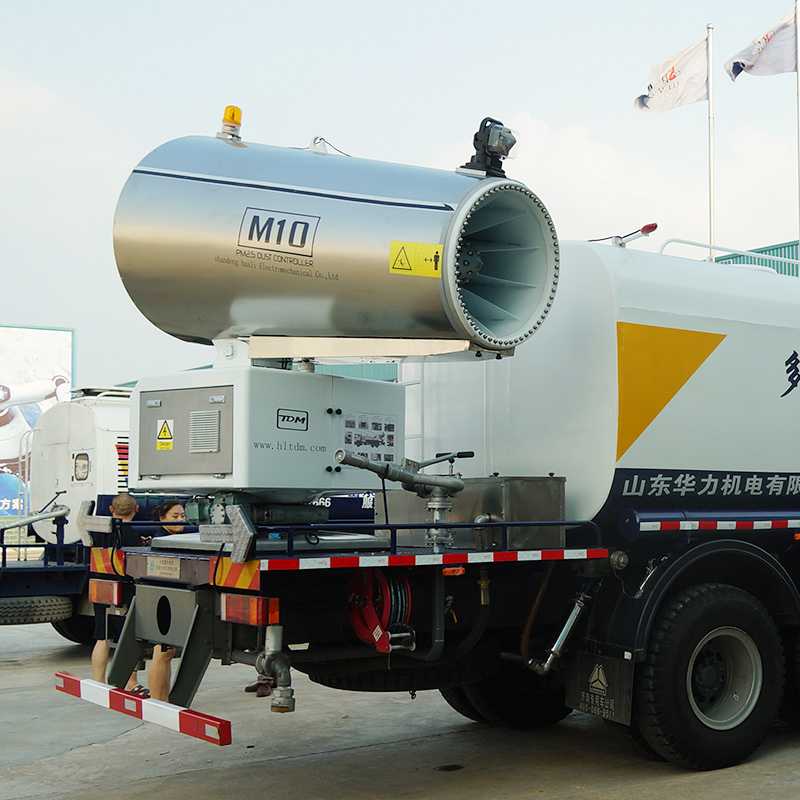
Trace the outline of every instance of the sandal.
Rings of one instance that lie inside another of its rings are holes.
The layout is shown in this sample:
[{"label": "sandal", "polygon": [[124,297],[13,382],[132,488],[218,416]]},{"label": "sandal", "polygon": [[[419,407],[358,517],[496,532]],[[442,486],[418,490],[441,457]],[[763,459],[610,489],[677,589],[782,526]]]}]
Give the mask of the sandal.
[{"label": "sandal", "polygon": [[144,699],[150,698],[150,694],[149,690],[140,684],[138,684],[130,690],[129,689],[129,693],[140,697]]},{"label": "sandal", "polygon": [[244,691],[250,693],[255,693],[257,697],[265,697],[270,695],[272,690],[271,685],[272,682],[268,679],[264,680],[258,680],[253,684],[245,687]]}]

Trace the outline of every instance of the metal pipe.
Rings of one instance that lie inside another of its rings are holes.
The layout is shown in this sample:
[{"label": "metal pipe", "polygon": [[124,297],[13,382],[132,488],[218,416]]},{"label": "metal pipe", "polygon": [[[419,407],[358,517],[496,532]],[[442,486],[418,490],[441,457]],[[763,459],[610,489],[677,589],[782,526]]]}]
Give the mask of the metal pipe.
[{"label": "metal pipe", "polygon": [[291,663],[289,655],[283,651],[283,627],[279,625],[267,625],[265,633],[264,649],[257,653],[249,653],[239,650],[232,650],[231,657],[234,661],[251,664],[256,668],[260,678],[270,678],[275,679],[271,694],[272,698],[270,710],[277,712],[290,712],[295,710],[294,691],[291,686]]},{"label": "metal pipe", "polygon": [[278,686],[285,687],[291,686],[290,662],[288,656],[284,653],[275,653],[270,656],[268,662],[276,680]]},{"label": "metal pipe", "polygon": [[439,525],[447,521],[445,516],[453,509],[453,504],[447,490],[440,487],[434,487],[427,502],[426,508],[430,512],[432,524],[426,533],[425,542],[431,545],[434,553],[444,553],[446,548],[453,545],[454,538],[452,531],[446,528],[440,530]]},{"label": "metal pipe", "polygon": [[532,658],[528,663],[529,668],[539,675],[546,675],[551,669],[555,661],[561,656],[561,652],[569,637],[575,624],[580,616],[590,596],[580,593],[575,598],[574,605],[565,625],[554,644],[550,649],[548,658],[542,663]]},{"label": "metal pipe", "polygon": [[[260,675],[264,677],[274,677],[278,685],[291,686],[290,671],[291,664],[289,654],[283,652],[277,653],[273,652],[268,654],[263,651],[257,653],[234,649],[230,652],[232,662],[250,665],[256,668]],[[279,669],[280,674],[271,674]],[[284,657],[278,660],[279,655]]]},{"label": "metal pipe", "polygon": [[65,505],[56,505],[50,512],[44,512],[20,518],[16,518],[13,522],[8,522],[0,524],[0,531],[4,531],[12,528],[23,527],[36,522],[70,515],[70,508]]},{"label": "metal pipe", "polygon": [[[715,249],[728,255],[732,254],[744,256],[752,258],[756,260],[772,261],[780,263],[786,263],[796,267],[800,264],[799,259],[792,259],[751,251],[746,251],[728,247],[716,246]],[[663,242],[658,252],[662,255],[669,244],[681,244],[705,249],[709,249],[709,243],[705,243],[677,238],[670,238]],[[748,266],[762,266],[759,264],[751,264]]]},{"label": "metal pipe", "polygon": [[555,566],[555,562],[551,561],[547,565],[534,601],[530,611],[521,637],[520,652],[522,657],[527,664],[531,661],[529,652],[530,640],[534,623],[543,600],[546,589]]},{"label": "metal pipe", "polygon": [[289,658],[285,653],[279,652],[270,656],[266,665],[276,680],[276,684],[272,689],[272,699],[270,707],[270,711],[281,713],[291,712],[295,710],[294,690],[291,686],[291,675]]},{"label": "metal pipe", "polygon": [[445,603],[444,596],[444,576],[441,568],[434,571],[435,576],[432,617],[431,647],[425,652],[410,651],[403,653],[405,657],[428,661],[436,661],[441,655],[444,648],[444,607]]},{"label": "metal pipe", "polygon": [[488,540],[487,542],[486,531],[482,526],[483,523],[487,523],[492,521],[492,517],[490,514],[482,513],[475,517],[473,522],[476,526],[474,530],[475,546],[476,550],[488,550],[490,542]]},{"label": "metal pipe", "polygon": [[457,492],[462,491],[465,486],[464,481],[452,476],[426,475],[406,469],[392,463],[384,463],[378,464],[358,455],[340,449],[335,452],[334,457],[337,462],[374,472],[385,479],[408,484],[426,486],[438,486]]},{"label": "metal pipe", "polygon": [[255,666],[258,654],[241,650],[233,649],[230,655],[232,663],[240,663]]}]

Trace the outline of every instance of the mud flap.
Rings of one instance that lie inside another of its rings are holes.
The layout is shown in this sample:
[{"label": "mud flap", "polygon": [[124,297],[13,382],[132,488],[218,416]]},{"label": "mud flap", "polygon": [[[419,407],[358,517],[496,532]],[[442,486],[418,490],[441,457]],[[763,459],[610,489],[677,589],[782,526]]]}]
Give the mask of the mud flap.
[{"label": "mud flap", "polygon": [[574,652],[570,655],[566,677],[566,705],[574,709],[627,725],[630,725],[634,665],[632,661],[583,652]]}]

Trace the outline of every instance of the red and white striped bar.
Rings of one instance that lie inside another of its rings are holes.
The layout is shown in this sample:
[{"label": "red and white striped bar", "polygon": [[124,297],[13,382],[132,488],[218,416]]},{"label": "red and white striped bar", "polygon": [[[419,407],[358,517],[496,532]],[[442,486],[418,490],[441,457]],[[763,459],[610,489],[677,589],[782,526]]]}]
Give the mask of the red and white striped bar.
[{"label": "red and white striped bar", "polygon": [[55,689],[103,707],[129,715],[211,743],[224,746],[231,744],[231,722],[172,704],[152,699],[146,699],[108,685],[89,679],[83,679],[69,672],[55,672]]},{"label": "red and white striped bar", "polygon": [[639,532],[682,531],[714,530],[719,531],[766,530],[781,530],[800,529],[800,518],[775,520],[695,520],[645,521],[639,523]]},{"label": "red and white striped bar", "polygon": [[414,555],[388,555],[276,558],[262,559],[260,569],[271,571],[316,570],[325,569],[439,565],[446,566],[460,564],[571,560],[603,559],[608,557],[608,550],[604,548],[589,549],[542,550],[526,551],[466,552]]}]

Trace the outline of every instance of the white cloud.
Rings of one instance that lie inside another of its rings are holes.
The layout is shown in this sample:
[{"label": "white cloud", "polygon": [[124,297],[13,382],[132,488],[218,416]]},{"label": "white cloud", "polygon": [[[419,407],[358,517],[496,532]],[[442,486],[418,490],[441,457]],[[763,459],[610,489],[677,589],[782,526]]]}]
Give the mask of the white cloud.
[{"label": "white cloud", "polygon": [[652,166],[634,163],[609,144],[593,139],[588,130],[581,125],[571,125],[554,133],[544,122],[522,113],[509,123],[520,133],[523,148],[519,158],[509,164],[509,172],[530,186],[548,206],[560,236],[567,239],[586,239],[625,234],[655,219],[663,191],[663,182]]}]

